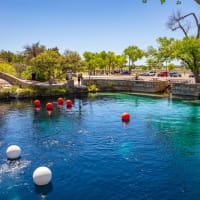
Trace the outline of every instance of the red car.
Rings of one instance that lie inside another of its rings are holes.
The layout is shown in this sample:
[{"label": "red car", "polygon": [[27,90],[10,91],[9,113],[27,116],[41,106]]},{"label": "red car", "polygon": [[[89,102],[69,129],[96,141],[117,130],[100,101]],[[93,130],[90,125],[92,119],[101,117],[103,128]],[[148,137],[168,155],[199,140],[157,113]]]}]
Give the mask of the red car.
[{"label": "red car", "polygon": [[160,72],[156,75],[159,77],[168,77],[169,75],[168,71],[163,71],[161,72]]}]

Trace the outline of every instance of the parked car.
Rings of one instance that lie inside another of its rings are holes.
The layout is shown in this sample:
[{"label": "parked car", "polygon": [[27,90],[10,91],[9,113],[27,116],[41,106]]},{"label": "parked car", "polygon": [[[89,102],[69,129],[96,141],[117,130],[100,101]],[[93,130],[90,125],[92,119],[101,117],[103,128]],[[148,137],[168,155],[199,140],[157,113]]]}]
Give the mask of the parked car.
[{"label": "parked car", "polygon": [[191,78],[194,77],[194,73],[192,73],[188,75],[190,79]]},{"label": "parked car", "polygon": [[146,73],[149,75],[147,76],[155,76],[156,74],[156,72],[154,71],[150,71]]},{"label": "parked car", "polygon": [[168,71],[162,71],[158,73],[157,76],[160,77],[168,77],[169,74]]},{"label": "parked car", "polygon": [[139,75],[144,76],[155,76],[156,75],[156,71],[149,71],[145,72]]},{"label": "parked car", "polygon": [[130,75],[130,72],[126,70],[127,71],[123,71],[122,70],[121,75]]},{"label": "parked car", "polygon": [[181,74],[175,71],[170,71],[169,74],[170,77],[181,77]]},{"label": "parked car", "polygon": [[148,72],[144,72],[139,75],[141,76],[148,76]]},{"label": "parked car", "polygon": [[[195,77],[193,71],[192,73],[187,76],[191,78],[194,77]],[[200,77],[200,73],[198,76]]]}]

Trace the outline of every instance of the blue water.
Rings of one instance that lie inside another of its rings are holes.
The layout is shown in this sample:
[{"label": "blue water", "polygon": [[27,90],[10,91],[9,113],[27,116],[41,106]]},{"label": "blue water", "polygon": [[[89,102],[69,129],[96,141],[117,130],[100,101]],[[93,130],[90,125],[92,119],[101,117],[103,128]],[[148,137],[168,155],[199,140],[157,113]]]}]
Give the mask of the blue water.
[{"label": "blue water", "polygon": [[[189,103],[167,99],[158,99],[121,94],[101,93],[73,99],[73,106],[70,110],[65,107],[58,108],[54,98],[54,109],[50,116],[44,107],[48,99],[42,99],[41,111],[34,111],[33,100],[6,102],[0,104],[0,200],[35,200],[40,199],[77,200],[81,199],[92,200],[98,199],[103,200],[117,200],[148,199],[157,200],[164,199],[168,200],[179,199],[200,199],[200,106],[195,106]],[[48,166],[52,172],[52,180],[50,184],[44,187],[38,187],[34,185],[32,178],[33,171],[40,166]],[[7,160],[5,151],[10,144],[19,145],[22,150],[21,159],[13,161]],[[124,112],[129,112],[131,119],[128,124],[122,123],[120,115]]]}]

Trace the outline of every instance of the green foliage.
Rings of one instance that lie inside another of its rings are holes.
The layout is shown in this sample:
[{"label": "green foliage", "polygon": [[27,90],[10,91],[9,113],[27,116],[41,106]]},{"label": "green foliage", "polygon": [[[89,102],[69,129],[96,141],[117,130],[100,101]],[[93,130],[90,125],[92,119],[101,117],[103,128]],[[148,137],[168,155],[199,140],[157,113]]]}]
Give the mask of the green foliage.
[{"label": "green foliage", "polygon": [[15,93],[16,97],[20,98],[24,98],[33,97],[37,96],[37,91],[31,88],[18,88]]},{"label": "green foliage", "polygon": [[43,90],[40,89],[39,91],[41,96],[51,96],[66,95],[67,94],[67,90],[64,88],[49,88],[47,89],[41,89]]},{"label": "green foliage", "polygon": [[17,89],[18,91],[19,86],[14,85],[9,88],[6,89],[11,93],[16,93]]},{"label": "green foliage", "polygon": [[88,91],[91,92],[96,92],[96,90],[97,88],[95,83],[92,83],[88,84],[87,88],[88,86]]},{"label": "green foliage", "polygon": [[40,45],[40,43],[39,42],[35,42],[37,43],[33,43],[32,45],[27,45],[23,48],[25,49],[23,53],[26,59],[27,64],[30,64],[30,60],[33,58],[38,56],[38,55],[46,50],[46,47],[44,45]]},{"label": "green foliage", "polygon": [[9,98],[15,96],[16,92],[19,87],[14,85],[13,86],[4,88],[0,88],[0,99],[4,99]]},{"label": "green foliage", "polygon": [[173,46],[174,52],[173,51],[174,57],[175,57],[180,60],[185,64],[186,64],[188,68],[190,68],[192,72],[194,72],[196,76],[195,78],[196,82],[200,82],[198,74],[200,74],[200,39],[192,37],[186,37],[181,40],[178,40],[174,42]]},{"label": "green foliage", "polygon": [[113,89],[113,83],[112,82],[108,82],[108,89],[111,90]]},{"label": "green foliage", "polygon": [[35,68],[32,66],[27,66],[23,72],[21,74],[21,78],[27,80],[29,80],[33,77],[31,76],[34,71],[35,73]]},{"label": "green foliage", "polygon": [[0,71],[3,72],[14,75],[16,75],[16,71],[14,67],[10,64],[4,63],[0,63]]},{"label": "green foliage", "polygon": [[34,87],[20,88],[17,86],[13,86],[9,88],[4,88],[0,89],[0,98],[6,97],[10,97],[25,98],[41,96],[41,97],[50,96],[54,96],[65,95],[67,94],[67,90],[64,88],[52,88],[42,89]]},{"label": "green foliage", "polygon": [[0,53],[0,61],[7,63],[12,63],[14,61],[15,57],[14,53],[10,52],[11,51],[6,51],[2,50]]},{"label": "green foliage", "polygon": [[103,71],[107,73],[107,72],[109,73],[115,69],[123,68],[126,62],[126,58],[125,55],[115,55],[115,53],[110,51],[109,52],[101,51],[100,53],[84,52],[83,56],[84,56],[87,67],[90,72],[97,70],[97,69]]},{"label": "green foliage", "polygon": [[56,78],[60,71],[60,67],[62,59],[62,58],[58,51],[50,49],[41,53],[37,56],[31,60],[32,63],[35,67],[38,79],[43,81],[48,80]]},{"label": "green foliage", "polygon": [[171,71],[175,69],[175,65],[172,63],[170,63],[167,67],[169,71]]},{"label": "green foliage", "polygon": [[141,50],[141,49],[136,46],[131,46],[127,47],[124,51],[124,55],[128,58],[129,68],[132,66],[133,68],[134,62],[135,62],[140,59],[144,56],[145,56],[145,52]]},{"label": "green foliage", "polygon": [[75,73],[78,71],[80,71],[81,65],[81,57],[78,52],[74,51],[67,50],[64,52],[63,63],[64,61],[62,68],[64,69],[62,69],[65,74],[68,70],[72,69],[71,70]]}]

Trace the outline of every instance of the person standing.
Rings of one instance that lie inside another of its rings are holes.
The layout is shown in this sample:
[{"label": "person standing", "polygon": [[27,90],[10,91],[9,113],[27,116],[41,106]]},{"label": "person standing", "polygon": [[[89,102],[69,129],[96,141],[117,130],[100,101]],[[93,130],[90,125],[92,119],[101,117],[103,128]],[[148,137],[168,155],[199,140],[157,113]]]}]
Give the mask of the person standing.
[{"label": "person standing", "polygon": [[80,86],[81,76],[81,74],[78,74],[78,86]]}]

